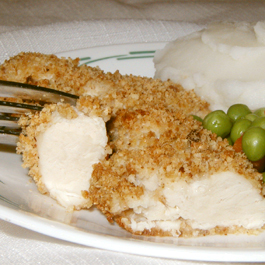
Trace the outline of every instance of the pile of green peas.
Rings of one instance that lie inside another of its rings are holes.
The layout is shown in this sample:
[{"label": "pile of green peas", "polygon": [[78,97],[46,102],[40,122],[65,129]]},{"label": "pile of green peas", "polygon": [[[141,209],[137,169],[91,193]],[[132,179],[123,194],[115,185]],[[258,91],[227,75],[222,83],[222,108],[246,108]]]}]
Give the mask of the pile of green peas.
[{"label": "pile of green peas", "polygon": [[235,104],[230,106],[226,114],[223,110],[216,110],[211,112],[202,119],[196,116],[194,118],[202,122],[203,127],[211,131],[217,135],[223,138],[227,138],[228,142],[232,145],[241,137],[242,143],[242,148],[247,157],[251,162],[255,162],[260,160],[265,157],[265,107],[252,112],[247,105],[243,104]]}]

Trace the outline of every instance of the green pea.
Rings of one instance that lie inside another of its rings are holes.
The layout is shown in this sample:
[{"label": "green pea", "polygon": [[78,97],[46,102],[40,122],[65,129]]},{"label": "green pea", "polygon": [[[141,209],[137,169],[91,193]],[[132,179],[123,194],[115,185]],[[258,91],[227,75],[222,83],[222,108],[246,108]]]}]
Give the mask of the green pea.
[{"label": "green pea", "polygon": [[259,160],[263,158],[265,155],[265,130],[259,127],[251,127],[243,134],[242,141],[242,148],[249,160],[254,162]]},{"label": "green pea", "polygon": [[237,139],[241,137],[244,132],[251,126],[252,122],[250,120],[246,119],[238,119],[234,124],[231,130],[230,136],[233,142],[234,143]]},{"label": "green pea", "polygon": [[194,119],[198,121],[203,122],[203,119],[200,117],[196,115],[192,115]]},{"label": "green pea", "polygon": [[233,124],[231,120],[225,112],[221,110],[217,110],[210,113],[204,118],[203,123],[203,127],[211,131],[221,137],[224,138],[229,135],[230,132]]},{"label": "green pea", "polygon": [[231,119],[234,122],[239,119],[251,113],[251,111],[248,107],[247,105],[243,104],[235,104],[231,106],[230,106],[227,112],[227,114]]},{"label": "green pea", "polygon": [[260,108],[255,111],[254,110],[254,114],[256,114],[256,115],[261,117],[265,116],[265,107],[261,108]]},{"label": "green pea", "polygon": [[248,114],[244,117],[247,119],[253,122],[253,121],[259,117],[259,116],[253,113],[249,113],[251,114]]},{"label": "green pea", "polygon": [[259,117],[253,121],[251,127],[262,127],[260,128],[265,129],[265,116],[263,117]]}]

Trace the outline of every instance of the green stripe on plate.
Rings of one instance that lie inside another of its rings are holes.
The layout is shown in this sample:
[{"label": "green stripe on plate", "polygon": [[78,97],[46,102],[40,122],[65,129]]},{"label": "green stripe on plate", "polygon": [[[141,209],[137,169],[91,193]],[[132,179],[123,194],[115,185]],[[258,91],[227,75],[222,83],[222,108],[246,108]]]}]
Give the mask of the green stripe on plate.
[{"label": "green stripe on plate", "polygon": [[[152,58],[155,56],[153,55],[147,55],[149,54],[153,54],[157,51],[153,50],[149,50],[145,51],[132,51],[127,54],[117,55],[109,56],[93,59],[90,58],[92,57],[84,57],[80,58],[80,60],[82,63],[81,65],[94,63],[94,62],[111,59],[124,60],[135,59]],[[129,56],[131,55],[142,55],[140,56]]]},{"label": "green stripe on plate", "polygon": [[133,55],[134,54],[148,54],[157,52],[154,50],[149,50],[151,51],[136,51],[130,52],[128,53]]},{"label": "green stripe on plate", "polygon": [[82,63],[84,64],[88,64],[99,61],[104,60],[110,59],[117,58],[124,56],[127,56],[125,55],[115,55],[116,56],[101,57],[103,58],[94,59],[87,62]]},{"label": "green stripe on plate", "polygon": [[147,56],[135,56],[125,57],[117,58],[117,60],[122,60],[137,59],[152,58],[154,58],[154,56],[150,56],[146,55]]}]

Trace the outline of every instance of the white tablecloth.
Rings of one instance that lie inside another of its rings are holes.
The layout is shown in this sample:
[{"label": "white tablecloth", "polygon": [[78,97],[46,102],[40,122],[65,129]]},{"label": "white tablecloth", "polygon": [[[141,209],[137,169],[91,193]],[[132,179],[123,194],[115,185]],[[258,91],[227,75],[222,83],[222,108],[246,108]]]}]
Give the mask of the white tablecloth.
[{"label": "white tablecloth", "polygon": [[[1,0],[0,5],[0,63],[21,51],[35,51],[45,53],[55,53],[102,45],[143,42],[169,41],[201,27],[207,23],[220,20],[237,20],[256,21],[264,19],[265,11],[265,1],[217,1],[196,1],[192,0],[176,1],[141,0],[51,0],[40,1],[28,0]],[[204,262],[195,262],[144,257],[90,248],[58,240],[17,226],[0,219],[0,264],[111,264],[123,265],[154,264],[164,265],[189,264],[207,264]]]}]

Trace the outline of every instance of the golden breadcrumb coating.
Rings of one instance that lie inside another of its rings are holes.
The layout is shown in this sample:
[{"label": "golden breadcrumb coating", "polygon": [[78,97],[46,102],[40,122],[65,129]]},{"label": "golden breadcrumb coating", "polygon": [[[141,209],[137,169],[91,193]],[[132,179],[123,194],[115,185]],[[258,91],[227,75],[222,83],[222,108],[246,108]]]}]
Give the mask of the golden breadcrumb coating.
[{"label": "golden breadcrumb coating", "polygon": [[102,114],[103,109],[103,115],[114,114],[120,109],[137,108],[144,106],[151,106],[164,107],[174,109],[181,108],[186,114],[196,114],[203,117],[209,112],[208,103],[202,100],[192,91],[185,91],[181,86],[168,81],[163,83],[161,80],[130,75],[121,75],[118,71],[114,73],[105,73],[98,68],[89,67],[85,65],[78,66],[79,59],[59,58],[54,55],[48,55],[37,53],[21,53],[5,61],[0,67],[0,79],[32,84],[84,96],[80,100],[80,105],[85,113],[93,111]]},{"label": "golden breadcrumb coating", "polygon": [[39,53],[25,53],[23,52],[5,61],[0,67],[0,79],[3,80],[13,81],[41,86],[58,90],[75,94],[80,95],[82,91],[82,87],[92,78],[99,78],[104,72],[98,68],[93,68],[85,66],[79,66],[79,59],[63,58],[59,58],[54,55],[47,55]]},{"label": "golden breadcrumb coating", "polygon": [[[209,104],[202,100],[192,91],[186,91],[179,85],[175,84],[170,81],[162,82],[161,80],[144,77],[129,75],[121,75],[118,71],[113,74],[107,73],[105,79],[111,82],[105,92],[100,91],[95,99],[95,94],[91,92],[91,96],[84,96],[80,98],[80,107],[84,112],[91,111],[92,108],[95,111],[102,109],[108,110],[108,112],[115,116],[116,112],[122,109],[136,109],[148,107],[151,108],[155,107],[158,108],[165,108],[174,110],[178,109],[182,109],[183,112],[187,114],[194,114],[203,117],[209,112],[208,105]],[[89,90],[83,94],[90,94]]]}]

